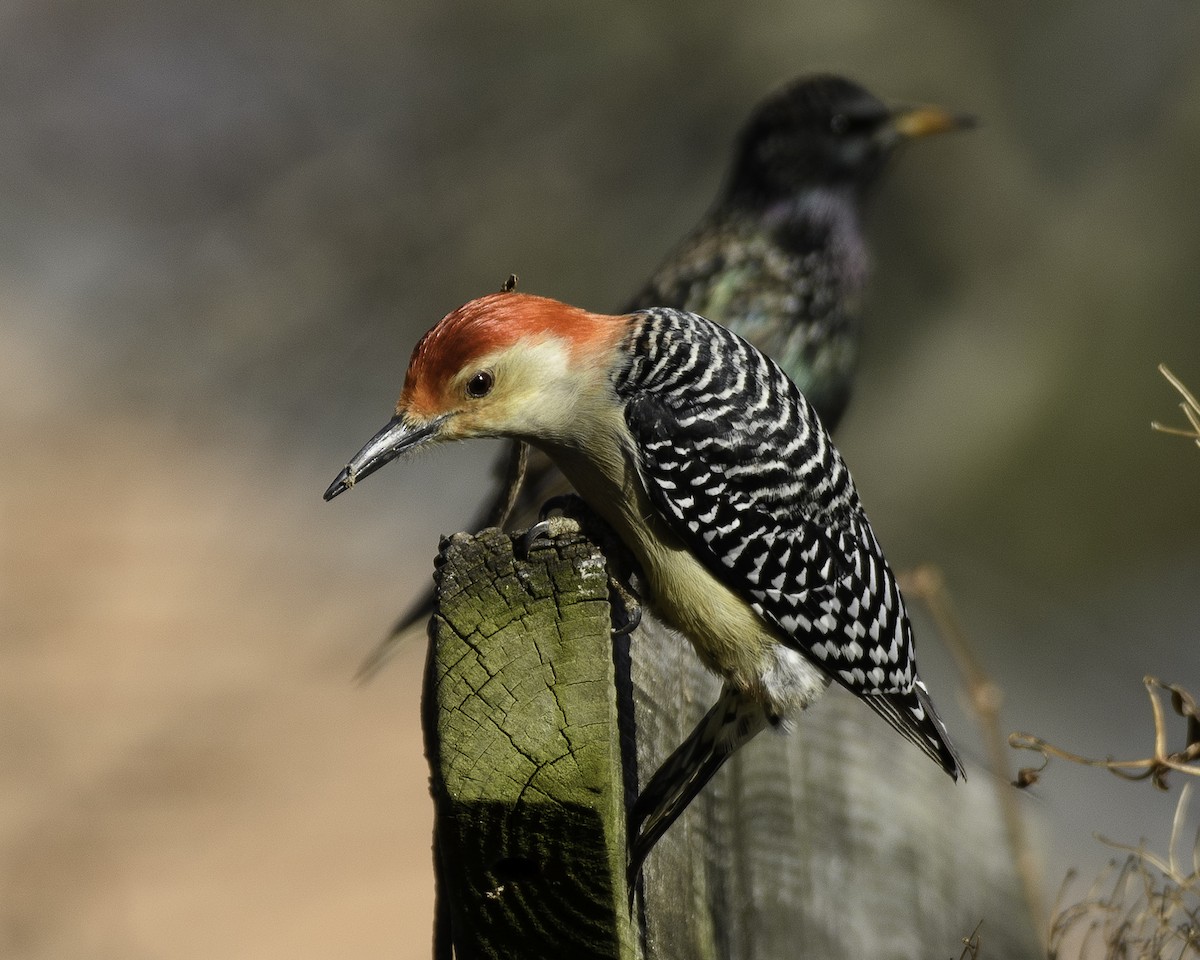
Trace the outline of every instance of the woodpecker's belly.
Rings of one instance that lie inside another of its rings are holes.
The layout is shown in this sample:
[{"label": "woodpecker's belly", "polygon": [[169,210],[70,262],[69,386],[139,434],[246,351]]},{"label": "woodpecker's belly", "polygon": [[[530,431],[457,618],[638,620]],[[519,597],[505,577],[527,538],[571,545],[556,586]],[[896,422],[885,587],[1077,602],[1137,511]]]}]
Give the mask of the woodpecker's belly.
[{"label": "woodpecker's belly", "polygon": [[649,580],[655,608],[666,621],[689,638],[705,665],[764,704],[772,715],[786,717],[801,711],[830,684],[828,676],[799,652],[783,644],[779,635],[744,601],[719,581],[687,550],[658,538],[635,551]]},{"label": "woodpecker's belly", "polygon": [[649,582],[651,605],[659,616],[689,639],[704,665],[763,704],[771,715],[785,717],[798,713],[830,684],[828,676],[798,651],[783,644],[780,635],[741,598],[710,573],[669,529],[650,502],[634,469],[624,460],[597,471],[595,459],[556,449],[549,452],[586,502],[607,521],[634,555]]}]

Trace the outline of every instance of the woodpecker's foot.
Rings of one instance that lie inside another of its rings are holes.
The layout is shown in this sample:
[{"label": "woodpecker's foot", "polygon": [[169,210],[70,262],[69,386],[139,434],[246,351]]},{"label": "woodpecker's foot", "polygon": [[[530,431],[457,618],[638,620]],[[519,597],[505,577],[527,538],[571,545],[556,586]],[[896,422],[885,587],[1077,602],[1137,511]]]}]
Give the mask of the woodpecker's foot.
[{"label": "woodpecker's foot", "polygon": [[583,500],[577,494],[567,493],[548,498],[540,507],[538,515],[541,522],[557,513],[562,517],[568,517],[574,519],[581,527],[586,523],[595,522],[595,516]]},{"label": "woodpecker's foot", "polygon": [[612,631],[613,636],[622,636],[632,633],[640,624],[642,617],[642,606],[640,597],[627,582],[622,580],[610,571],[608,575],[609,599],[614,624]]},{"label": "woodpecker's foot", "polygon": [[598,526],[603,526],[579,496],[573,494],[566,494],[548,499],[539,510],[539,521],[529,528],[520,539],[525,555],[540,540],[564,536],[576,536],[582,534],[601,542],[594,534]]},{"label": "woodpecker's foot", "polygon": [[555,516],[540,520],[521,535],[519,543],[522,554],[527,558],[530,551],[539,541],[552,539],[564,536],[578,536],[582,531],[581,524],[575,518],[564,516]]},{"label": "woodpecker's foot", "polygon": [[635,566],[629,551],[608,525],[576,494],[569,493],[551,498],[544,503],[539,512],[540,520],[525,533],[522,543],[526,552],[539,539],[564,535],[582,534],[597,544],[605,556],[609,589],[609,599],[613,614],[613,636],[621,636],[632,632],[641,622],[641,599],[628,583]]}]

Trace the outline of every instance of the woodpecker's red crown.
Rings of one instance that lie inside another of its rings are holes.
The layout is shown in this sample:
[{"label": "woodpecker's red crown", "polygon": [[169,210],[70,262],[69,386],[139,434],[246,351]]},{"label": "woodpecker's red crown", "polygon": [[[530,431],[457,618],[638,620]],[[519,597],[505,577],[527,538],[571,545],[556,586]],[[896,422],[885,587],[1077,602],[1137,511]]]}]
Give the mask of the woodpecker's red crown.
[{"label": "woodpecker's red crown", "polygon": [[553,339],[561,341],[572,357],[591,348],[611,344],[619,333],[618,318],[596,314],[549,298],[513,292],[501,292],[478,298],[449,313],[418,342],[411,357],[396,411],[426,417],[451,408],[461,400],[461,395],[472,374],[492,357],[520,342],[530,343]]},{"label": "woodpecker's red crown", "polygon": [[503,291],[471,302],[448,314],[422,338],[413,352],[394,416],[349,462],[324,495],[330,500],[386,464],[419,447],[438,442],[477,437],[509,437],[550,442],[576,441],[614,406],[607,375],[617,357],[617,345],[626,330],[625,318],[595,314],[551,299]]}]

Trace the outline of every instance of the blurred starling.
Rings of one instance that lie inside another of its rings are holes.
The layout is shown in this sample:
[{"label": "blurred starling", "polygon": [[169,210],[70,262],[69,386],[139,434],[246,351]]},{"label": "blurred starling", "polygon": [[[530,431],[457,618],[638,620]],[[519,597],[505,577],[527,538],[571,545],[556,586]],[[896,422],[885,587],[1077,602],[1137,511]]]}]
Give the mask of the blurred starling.
[{"label": "blurred starling", "polygon": [[[700,314],[736,332],[775,359],[798,385],[828,430],[834,430],[848,403],[857,357],[862,297],[869,272],[869,259],[861,223],[864,202],[898,145],[911,139],[972,126],[973,119],[935,107],[890,108],[854,82],[830,74],[795,80],[759,104],[737,139],[733,166],[714,205],[625,308],[626,313],[651,307],[669,307]],[[531,523],[541,502],[567,489],[565,480],[544,455],[513,442],[502,475],[502,486],[488,512],[471,529],[505,525],[512,516]],[[392,653],[398,636],[431,614],[433,599],[430,592],[392,630],[359,669],[360,680],[373,675]]]}]

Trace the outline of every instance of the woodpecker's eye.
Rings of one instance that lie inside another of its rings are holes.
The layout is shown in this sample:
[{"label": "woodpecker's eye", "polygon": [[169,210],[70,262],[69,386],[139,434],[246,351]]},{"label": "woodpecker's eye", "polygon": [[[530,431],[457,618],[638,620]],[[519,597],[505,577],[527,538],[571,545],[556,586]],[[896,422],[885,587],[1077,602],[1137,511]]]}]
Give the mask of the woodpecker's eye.
[{"label": "woodpecker's eye", "polygon": [[832,115],[829,126],[832,133],[838,136],[845,134],[848,130],[850,126],[850,121],[847,115],[842,113]]},{"label": "woodpecker's eye", "polygon": [[494,384],[494,375],[489,371],[484,370],[478,372],[471,377],[466,386],[466,392],[469,397],[475,399],[481,398],[487,395],[491,390]]}]

